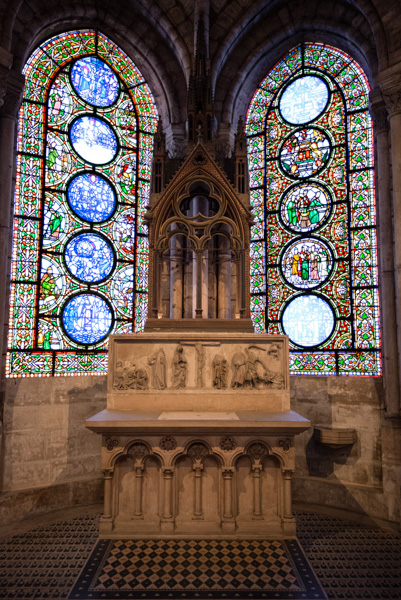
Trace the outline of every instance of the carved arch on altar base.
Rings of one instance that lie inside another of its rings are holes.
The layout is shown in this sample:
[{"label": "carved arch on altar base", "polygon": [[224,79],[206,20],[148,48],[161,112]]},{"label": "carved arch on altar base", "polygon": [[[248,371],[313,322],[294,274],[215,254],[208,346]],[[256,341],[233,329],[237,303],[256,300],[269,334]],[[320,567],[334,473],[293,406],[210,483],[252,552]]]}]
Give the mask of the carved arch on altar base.
[{"label": "carved arch on altar base", "polygon": [[149,211],[145,216],[149,224],[150,259],[149,280],[149,321],[156,319],[250,319],[249,274],[249,250],[251,215],[249,207],[245,206],[224,173],[204,146],[199,142],[162,193],[152,195]]}]

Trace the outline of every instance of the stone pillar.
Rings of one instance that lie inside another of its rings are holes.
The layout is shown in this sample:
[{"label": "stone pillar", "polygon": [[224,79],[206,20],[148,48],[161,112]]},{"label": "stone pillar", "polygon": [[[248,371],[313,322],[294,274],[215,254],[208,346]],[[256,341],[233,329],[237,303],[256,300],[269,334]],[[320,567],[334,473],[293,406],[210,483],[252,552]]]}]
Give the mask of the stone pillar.
[{"label": "stone pillar", "polygon": [[172,482],[174,470],[172,467],[166,467],[162,469],[163,473],[164,486],[163,495],[163,506],[161,528],[164,531],[174,531],[174,523],[172,511]]},{"label": "stone pillar", "polygon": [[240,252],[238,266],[239,264],[238,274],[239,296],[239,313],[241,318],[245,318],[245,292],[247,283],[245,280],[245,253],[242,249]]},{"label": "stone pillar", "polygon": [[134,513],[135,517],[139,519],[143,519],[142,508],[142,490],[143,478],[144,470],[142,466],[135,468],[135,494],[134,503],[135,501],[134,509]]},{"label": "stone pillar", "polygon": [[[16,130],[18,111],[21,103],[24,80],[23,74],[8,70],[12,60],[12,56],[0,47],[0,138],[1,142],[0,147],[0,282],[0,322],[2,326],[8,322],[7,316],[9,297],[9,290],[8,279],[10,271],[11,237],[11,228],[10,217],[12,210],[14,195],[14,177],[16,162]],[[0,338],[0,353],[4,360],[7,332],[3,329]]]},{"label": "stone pillar", "polygon": [[[389,116],[391,147],[392,177],[392,186],[393,194],[392,203],[393,213],[394,263],[395,285],[395,321],[393,325],[396,329],[397,344],[398,350],[398,378],[401,378],[401,257],[401,74],[397,74],[391,73],[390,76],[380,76],[383,96]],[[399,395],[396,399],[392,398],[387,408],[388,414],[399,414],[400,406]],[[398,386],[401,387],[400,379],[398,379]],[[384,235],[388,233],[386,228]]]},{"label": "stone pillar", "polygon": [[171,266],[170,257],[168,251],[161,257],[160,266],[160,280],[159,313],[165,318],[169,318],[170,314],[170,270]]},{"label": "stone pillar", "polygon": [[263,518],[262,511],[261,481],[261,475],[262,465],[258,464],[252,466],[253,483],[254,495],[253,518],[257,520]]},{"label": "stone pillar", "polygon": [[183,314],[182,309],[183,279],[183,250],[181,247],[179,236],[174,236],[170,242],[170,255],[171,259],[170,274],[170,318],[175,319],[181,319]]},{"label": "stone pillar", "polygon": [[159,287],[160,283],[159,278],[159,250],[153,250],[153,268],[152,297],[153,295],[152,302],[152,318],[158,318],[159,300]]},{"label": "stone pillar", "polygon": [[292,470],[285,469],[287,470],[283,470],[283,520],[292,520],[294,519],[292,511],[292,493],[291,488]]},{"label": "stone pillar", "polygon": [[202,478],[203,464],[195,463],[193,468],[194,472],[194,513],[193,520],[203,520],[202,499]]},{"label": "stone pillar", "polygon": [[218,311],[217,318],[231,318],[231,252],[229,248],[228,239],[224,238],[219,240],[218,267],[218,277],[217,281],[218,293]]},{"label": "stone pillar", "polygon": [[203,316],[202,299],[203,301],[202,286],[202,279],[203,281],[202,272],[203,263],[202,258],[203,252],[200,250],[196,250],[195,254],[196,256],[196,288],[195,286],[196,293],[195,316],[197,318],[202,318]]},{"label": "stone pillar", "polygon": [[377,208],[379,280],[382,340],[382,351],[385,403],[386,416],[395,416],[399,414],[399,392],[400,388],[398,375],[397,346],[397,327],[395,327],[394,318],[397,314],[395,299],[394,257],[394,237],[392,225],[391,184],[387,111],[379,90],[374,90],[370,96],[370,110],[373,120],[377,162],[375,171],[377,192],[376,204]]},{"label": "stone pillar", "polygon": [[103,470],[104,478],[104,507],[103,520],[110,520],[112,517],[112,490],[113,470],[108,469]]},{"label": "stone pillar", "polygon": [[184,318],[193,318],[195,308],[193,299],[195,287],[194,288],[193,274],[195,270],[195,260],[194,253],[189,246],[189,241],[186,237],[187,241],[187,246],[184,254],[185,256],[184,264],[183,268],[184,274]]},{"label": "stone pillar", "polygon": [[232,500],[232,489],[233,469],[224,467],[222,470],[223,481],[224,485],[224,504],[222,526],[222,533],[231,533],[235,531],[235,522],[233,513]]}]

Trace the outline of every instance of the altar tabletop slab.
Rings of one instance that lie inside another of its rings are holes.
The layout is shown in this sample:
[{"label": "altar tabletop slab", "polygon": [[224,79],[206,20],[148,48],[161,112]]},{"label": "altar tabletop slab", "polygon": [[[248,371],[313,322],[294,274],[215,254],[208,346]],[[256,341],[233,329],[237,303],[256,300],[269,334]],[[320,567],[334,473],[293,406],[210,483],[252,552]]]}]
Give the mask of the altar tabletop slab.
[{"label": "altar tabletop slab", "polygon": [[252,411],[218,412],[209,411],[205,412],[199,411],[168,411],[148,412],[118,411],[105,409],[87,420],[85,426],[93,431],[101,433],[112,432],[118,430],[122,433],[148,433],[152,431],[176,433],[184,428],[187,433],[202,432],[216,432],[225,429],[235,430],[239,433],[249,433],[252,429],[252,434],[259,433],[288,432],[299,433],[308,429],[311,425],[309,421],[294,411],[278,412]]}]

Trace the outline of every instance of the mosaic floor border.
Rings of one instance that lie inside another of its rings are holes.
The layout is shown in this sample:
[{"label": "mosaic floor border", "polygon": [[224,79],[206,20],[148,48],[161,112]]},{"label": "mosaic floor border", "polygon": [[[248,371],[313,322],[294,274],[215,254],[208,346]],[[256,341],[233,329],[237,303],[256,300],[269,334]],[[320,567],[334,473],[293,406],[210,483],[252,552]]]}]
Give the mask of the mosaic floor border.
[{"label": "mosaic floor border", "polygon": [[171,540],[99,540],[66,600],[180,600],[184,599],[215,600],[323,600],[327,598],[299,543],[295,540]]}]

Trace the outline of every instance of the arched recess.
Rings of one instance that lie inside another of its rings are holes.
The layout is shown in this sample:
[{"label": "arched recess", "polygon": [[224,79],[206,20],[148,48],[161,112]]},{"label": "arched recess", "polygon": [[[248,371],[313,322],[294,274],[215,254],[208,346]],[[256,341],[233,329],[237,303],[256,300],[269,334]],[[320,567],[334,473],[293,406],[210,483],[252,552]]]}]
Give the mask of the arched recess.
[{"label": "arched recess", "polygon": [[143,327],[147,305],[148,247],[147,228],[142,219],[148,203],[154,132],[157,126],[157,112],[150,90],[136,66],[116,45],[100,32],[87,28],[55,36],[40,46],[29,59],[24,70],[26,81],[19,119],[17,178],[15,198],[9,334],[6,373],[11,377],[89,374],[101,374],[107,372],[107,340],[110,333],[137,331]]},{"label": "arched recess", "polygon": [[199,168],[196,158],[190,161],[192,172],[186,173],[167,190],[154,218],[150,243],[153,250],[150,263],[150,271],[153,277],[150,293],[150,303],[153,317],[181,319],[199,316],[206,318],[233,318],[235,314],[249,318],[249,310],[245,310],[245,282],[248,276],[246,269],[249,231],[245,218],[250,216],[217,173],[201,169],[202,164],[207,165],[208,161],[198,149]]},{"label": "arched recess", "polygon": [[248,111],[246,125],[248,145],[251,203],[256,222],[251,233],[251,310],[256,330],[272,333],[288,333],[291,347],[290,366],[292,374],[347,375],[381,375],[379,311],[372,124],[368,109],[369,84],[359,65],[343,52],[330,46],[316,43],[304,43],[295,47],[272,69],[256,91]]}]

